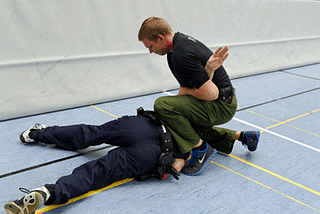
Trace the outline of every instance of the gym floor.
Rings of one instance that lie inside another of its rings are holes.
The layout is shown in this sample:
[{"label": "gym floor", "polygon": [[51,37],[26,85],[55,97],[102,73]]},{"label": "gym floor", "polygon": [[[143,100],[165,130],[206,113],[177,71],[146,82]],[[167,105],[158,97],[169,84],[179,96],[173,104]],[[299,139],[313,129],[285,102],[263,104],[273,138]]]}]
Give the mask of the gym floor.
[{"label": "gym floor", "polygon": [[[218,153],[199,176],[181,175],[179,180],[175,180],[170,174],[166,180],[151,179],[142,183],[131,179],[124,180],[102,189],[94,191],[69,201],[67,204],[59,206],[45,206],[35,213],[59,214],[90,213],[243,213],[320,213],[320,207],[320,128],[320,64],[307,66],[261,74],[232,80],[238,100],[238,110],[233,120],[223,125],[223,127],[239,131],[246,130],[261,130],[260,144],[255,152],[249,152],[237,141],[230,155]],[[70,174],[74,168],[81,164],[105,155],[112,147],[107,144],[75,152],[61,150],[53,146],[39,144],[25,145],[20,142],[19,134],[36,123],[49,125],[94,124],[101,124],[124,115],[134,115],[140,106],[147,110],[152,110],[155,99],[161,96],[175,95],[177,90],[143,96],[33,116],[10,120],[0,122],[1,167],[0,172],[0,201],[2,205],[25,195],[19,191],[19,187],[31,189],[50,183],[54,183],[59,177]]]}]

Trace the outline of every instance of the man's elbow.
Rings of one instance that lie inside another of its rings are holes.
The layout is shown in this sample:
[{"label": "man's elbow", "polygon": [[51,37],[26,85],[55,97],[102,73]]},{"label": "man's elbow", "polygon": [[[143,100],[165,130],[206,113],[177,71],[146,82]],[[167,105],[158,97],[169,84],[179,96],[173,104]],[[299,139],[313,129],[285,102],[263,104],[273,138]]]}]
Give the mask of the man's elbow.
[{"label": "man's elbow", "polygon": [[218,91],[214,93],[213,93],[212,97],[213,99],[211,100],[215,100],[218,99],[219,95],[219,91]]},{"label": "man's elbow", "polygon": [[203,92],[199,91],[199,92],[193,95],[196,98],[202,100],[208,101],[212,101],[218,99],[219,95],[219,91],[218,93],[214,91],[205,91]]},{"label": "man's elbow", "polygon": [[205,100],[209,101],[218,99],[219,95],[219,91],[218,87],[211,81],[209,79],[207,82],[202,85],[199,89],[199,92],[205,95]]},{"label": "man's elbow", "polygon": [[208,93],[204,93],[206,94],[206,100],[210,101],[218,99],[219,95],[219,89],[217,87],[213,87],[206,91]]},{"label": "man's elbow", "polygon": [[219,95],[219,91],[215,92],[217,91],[214,91],[210,92],[206,97],[208,98],[205,100],[210,101],[218,99]]}]

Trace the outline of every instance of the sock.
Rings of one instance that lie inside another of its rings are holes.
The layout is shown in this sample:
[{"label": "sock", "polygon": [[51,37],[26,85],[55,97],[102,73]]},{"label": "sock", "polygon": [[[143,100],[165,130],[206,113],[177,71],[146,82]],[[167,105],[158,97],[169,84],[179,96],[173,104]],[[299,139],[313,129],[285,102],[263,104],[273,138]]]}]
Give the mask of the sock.
[{"label": "sock", "polygon": [[192,149],[194,150],[198,150],[202,151],[206,149],[207,147],[206,141],[205,143],[204,141],[201,145],[195,148]]},{"label": "sock", "polygon": [[50,186],[45,186],[46,188],[49,192],[50,196],[45,203],[45,205],[52,205],[55,201],[55,191],[54,193],[55,188]]},{"label": "sock", "polygon": [[39,139],[39,130],[31,130],[29,134],[29,136],[30,138],[35,140],[36,141],[40,140]]},{"label": "sock", "polygon": [[186,160],[189,158],[190,154],[190,152],[188,152],[184,154],[180,153],[181,152],[174,151],[173,153],[173,157],[176,158],[180,158]]},{"label": "sock", "polygon": [[245,132],[242,131],[240,134],[240,136],[238,140],[244,143],[248,140],[247,139],[245,135]]},{"label": "sock", "polygon": [[30,190],[33,191],[38,191],[36,190],[44,192],[46,197],[44,199],[44,203],[49,199],[51,194],[50,195],[50,191],[44,186]]}]

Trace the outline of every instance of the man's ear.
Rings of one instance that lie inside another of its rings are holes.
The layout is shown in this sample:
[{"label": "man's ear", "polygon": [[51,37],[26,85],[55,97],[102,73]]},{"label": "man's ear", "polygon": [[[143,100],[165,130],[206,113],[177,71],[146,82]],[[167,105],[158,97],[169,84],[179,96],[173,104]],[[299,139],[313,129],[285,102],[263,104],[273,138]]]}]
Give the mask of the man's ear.
[{"label": "man's ear", "polygon": [[165,37],[164,36],[159,34],[158,36],[157,34],[157,39],[159,39],[163,41],[165,40]]}]

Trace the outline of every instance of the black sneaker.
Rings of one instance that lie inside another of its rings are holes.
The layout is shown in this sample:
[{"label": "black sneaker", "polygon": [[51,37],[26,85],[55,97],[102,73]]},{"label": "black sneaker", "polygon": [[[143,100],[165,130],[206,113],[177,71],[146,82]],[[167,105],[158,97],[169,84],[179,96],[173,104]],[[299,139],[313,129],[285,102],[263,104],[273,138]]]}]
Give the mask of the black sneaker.
[{"label": "black sneaker", "polygon": [[197,175],[202,172],[205,167],[209,162],[215,155],[217,151],[211,147],[207,142],[206,144],[207,146],[205,150],[199,151],[201,150],[192,151],[192,156],[189,162],[189,164],[182,169],[181,172],[187,175],[193,176]]},{"label": "black sneaker", "polygon": [[242,145],[247,148],[251,152],[256,150],[257,148],[257,147],[259,140],[260,135],[260,131],[246,131],[244,134],[245,138],[246,136],[246,140],[244,143],[242,140]]},{"label": "black sneaker", "polygon": [[50,196],[50,194],[47,188],[43,186],[44,187],[37,188],[30,191],[27,190],[23,188],[20,188],[20,191],[27,193],[25,196],[9,203],[5,204],[4,208],[7,213],[8,214],[26,214],[33,213],[42,206],[43,206],[46,201]]},{"label": "black sneaker", "polygon": [[37,142],[33,139],[29,137],[31,136],[29,135],[32,130],[40,130],[48,127],[47,125],[43,125],[38,123],[36,124],[30,128],[26,130],[20,134],[20,140],[24,143],[32,143]]}]

